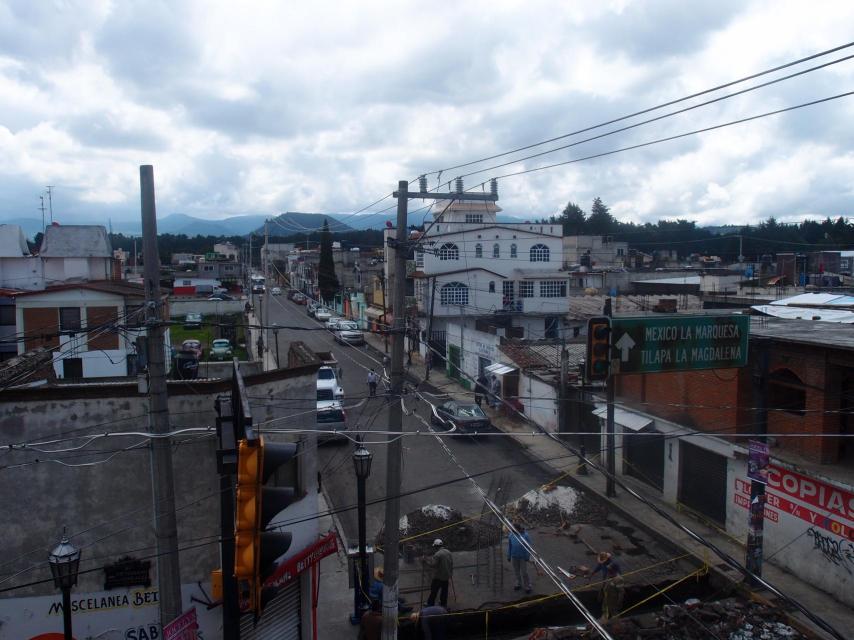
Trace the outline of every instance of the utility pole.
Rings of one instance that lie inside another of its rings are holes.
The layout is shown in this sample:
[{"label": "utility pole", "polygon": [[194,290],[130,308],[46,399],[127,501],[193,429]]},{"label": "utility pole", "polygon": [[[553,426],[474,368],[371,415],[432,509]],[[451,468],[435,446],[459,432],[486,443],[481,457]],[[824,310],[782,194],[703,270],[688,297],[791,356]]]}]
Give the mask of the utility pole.
[{"label": "utility pole", "polygon": [[393,326],[392,331],[391,380],[389,393],[388,430],[391,434],[387,448],[386,503],[384,534],[384,571],[382,640],[397,640],[399,577],[399,494],[402,488],[401,468],[402,464],[402,438],[394,433],[402,433],[402,408],[399,399],[403,390],[404,371],[405,291],[407,243],[407,211],[409,198],[490,201],[498,201],[497,186],[494,182],[490,194],[463,193],[462,179],[457,177],[455,193],[426,192],[426,179],[419,180],[421,191],[408,193],[408,181],[402,179],[393,195],[397,200],[397,215],[396,238],[393,242],[393,261],[391,265]]},{"label": "utility pole", "polygon": [[560,372],[559,391],[558,414],[558,433],[565,433],[569,431],[568,426],[568,404],[567,400],[568,392],[568,365],[569,355],[567,350],[565,337],[563,337],[560,358]]},{"label": "utility pole", "polygon": [[[764,524],[764,509],[766,502],[766,484],[752,477],[750,501],[748,512],[749,516],[745,565],[747,569],[757,576],[761,577],[763,560]],[[754,403],[755,407],[754,411],[756,430],[762,434],[767,434],[768,407],[767,390],[769,360],[767,346],[761,343],[756,353],[753,378]],[[761,443],[767,443],[767,437],[763,435],[753,439]]]},{"label": "utility pole", "polygon": [[379,274],[382,289],[383,309],[383,324],[386,326],[383,328],[384,342],[384,352],[388,354],[388,338],[389,328],[387,316],[387,294],[385,274],[383,269]]},{"label": "utility pole", "polygon": [[[263,258],[264,290],[261,297],[267,300],[269,283],[269,222],[265,220],[264,230],[265,234],[264,239],[263,254]],[[264,338],[265,353],[269,351],[269,334],[262,320],[262,331]],[[264,362],[265,358],[262,355],[262,370],[264,370]],[[268,317],[269,315],[269,304],[268,306]]]},{"label": "utility pole", "polygon": [[42,222],[42,230],[43,234],[46,230],[45,221],[45,215],[44,196],[39,196],[40,198],[40,205],[39,209],[41,210]]},{"label": "utility pole", "polygon": [[[144,264],[144,277],[146,300],[146,318],[148,354],[149,410],[149,431],[154,434],[164,434],[170,431],[165,359],[164,330],[159,279],[160,263],[157,242],[157,231],[153,166],[143,164],[140,168],[140,177]],[[160,623],[165,625],[180,616],[182,609],[172,457],[171,438],[152,438],[150,445],[151,465],[159,595]]]},{"label": "utility pole", "polygon": [[49,203],[49,207],[50,221],[52,225],[53,223],[52,199],[52,189],[55,188],[51,185],[47,185],[46,187]]},{"label": "utility pole", "polygon": [[[611,360],[606,381],[606,400],[607,402],[606,425],[607,466],[608,474],[606,485],[606,497],[616,497],[616,487],[615,482],[616,472],[615,455],[616,457],[615,436],[615,412],[614,408],[615,398],[615,378],[614,371],[616,371],[619,363]],[[606,302],[604,309],[604,315],[608,317],[612,317],[612,311],[611,298],[609,297]]]},{"label": "utility pole", "polygon": [[428,318],[427,329],[426,344],[427,346],[426,355],[430,360],[431,367],[425,367],[425,380],[429,380],[429,375],[434,362],[431,344],[432,338],[432,332],[436,286],[436,279],[435,275],[432,279],[432,283],[430,289],[430,310]]}]

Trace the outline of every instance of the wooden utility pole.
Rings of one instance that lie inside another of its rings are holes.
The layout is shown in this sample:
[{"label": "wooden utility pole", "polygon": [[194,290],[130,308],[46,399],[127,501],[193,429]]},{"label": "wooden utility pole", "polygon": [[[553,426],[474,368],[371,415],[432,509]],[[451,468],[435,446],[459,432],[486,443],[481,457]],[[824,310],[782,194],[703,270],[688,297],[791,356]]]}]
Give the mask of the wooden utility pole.
[{"label": "wooden utility pole", "polygon": [[[149,399],[149,431],[153,434],[167,434],[170,430],[166,373],[163,310],[159,285],[160,263],[158,248],[153,170],[152,165],[142,165],[140,169],[141,202],[144,266],[144,283],[146,299],[146,316]],[[157,582],[159,590],[160,625],[165,625],[181,615],[182,607],[172,457],[171,438],[152,438],[150,445],[151,470],[157,562]]]},{"label": "wooden utility pole", "polygon": [[400,397],[403,391],[404,371],[405,300],[406,258],[409,246],[407,235],[407,220],[408,198],[417,198],[439,200],[464,200],[497,201],[498,197],[496,187],[488,194],[462,193],[462,179],[457,178],[457,192],[451,193],[426,192],[426,181],[420,181],[422,191],[408,192],[408,180],[399,181],[398,189],[393,195],[397,200],[397,223],[395,240],[389,242],[393,249],[393,260],[390,266],[393,322],[388,421],[389,441],[387,448],[386,502],[383,555],[384,559],[383,617],[382,640],[393,640],[397,639],[399,579],[399,495],[402,488],[401,468],[402,464],[402,438],[393,434],[403,432],[403,418]]}]

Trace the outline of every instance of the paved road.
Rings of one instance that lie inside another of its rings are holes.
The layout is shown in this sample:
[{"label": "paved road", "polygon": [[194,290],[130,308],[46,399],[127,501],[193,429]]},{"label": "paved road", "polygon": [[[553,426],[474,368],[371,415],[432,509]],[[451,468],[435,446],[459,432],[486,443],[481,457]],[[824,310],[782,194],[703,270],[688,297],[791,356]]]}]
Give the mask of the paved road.
[{"label": "paved road", "polygon": [[[367,398],[366,374],[369,367],[379,368],[378,354],[372,350],[337,344],[326,330],[292,331],[279,330],[281,361],[285,362],[290,340],[300,340],[316,351],[333,351],[343,370],[341,384],[344,388],[349,431],[384,429],[388,426],[387,398]],[[467,439],[446,438],[448,446],[468,473],[475,474],[510,465],[520,465],[478,477],[479,484],[487,491],[491,482],[508,484],[513,499],[551,479],[539,464],[533,464],[529,455],[511,438],[496,438],[474,441]],[[404,447],[402,491],[408,491],[439,482],[461,477],[462,473],[432,435],[406,436]],[[325,488],[335,508],[339,509],[355,504],[355,476],[351,459],[352,444],[328,444],[321,448],[319,464]],[[401,515],[427,504],[445,504],[471,516],[480,513],[483,504],[480,496],[468,480],[406,496],[401,501]],[[296,305],[282,296],[268,296],[264,302],[264,322],[289,327],[320,329],[321,325],[307,315],[305,306]],[[365,435],[366,445],[374,454],[372,472],[367,482],[368,500],[381,499],[386,495],[386,448],[384,435]],[[384,504],[368,507],[367,528],[369,541],[378,532],[384,521]],[[348,539],[355,541],[357,533],[355,510],[340,513],[340,518]],[[425,419],[429,416],[427,404],[407,397],[406,408],[415,410]],[[404,417],[405,432],[425,431],[425,425],[414,417]],[[428,391],[439,392],[427,386]]]}]

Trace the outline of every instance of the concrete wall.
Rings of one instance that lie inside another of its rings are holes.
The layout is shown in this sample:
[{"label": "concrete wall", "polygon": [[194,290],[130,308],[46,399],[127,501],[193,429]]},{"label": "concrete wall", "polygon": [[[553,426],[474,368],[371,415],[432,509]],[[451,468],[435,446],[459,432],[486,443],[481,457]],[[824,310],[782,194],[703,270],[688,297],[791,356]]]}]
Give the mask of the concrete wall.
[{"label": "concrete wall", "polygon": [[[201,361],[199,364],[198,374],[199,378],[204,378],[231,379],[233,371],[232,362],[228,361]],[[249,361],[240,361],[240,369],[244,376],[257,374],[263,372],[263,363],[259,360],[253,360]]]},{"label": "concrete wall", "polygon": [[45,285],[43,260],[39,257],[22,257],[0,258],[0,287],[28,290],[39,290],[44,289]]},{"label": "concrete wall", "polygon": [[519,379],[519,399],[524,408],[523,413],[529,418],[544,429],[556,433],[558,429],[558,416],[557,391],[555,387],[532,375],[521,373]]},{"label": "concrete wall", "polygon": [[[4,456],[4,481],[0,490],[5,511],[0,530],[7,549],[4,575],[23,572],[5,586],[24,584],[50,577],[44,555],[58,540],[65,525],[83,554],[81,570],[102,566],[128,554],[138,558],[154,553],[150,464],[147,438],[133,435],[97,439],[87,444],[86,436],[107,432],[148,430],[148,399],[139,393],[135,383],[89,384],[0,392],[0,440],[4,443],[30,443],[59,439],[57,443],[33,449],[12,450]],[[216,440],[212,432],[178,435],[173,449],[179,546],[190,547],[219,534],[219,486],[215,458]],[[314,406],[317,364],[251,376],[246,381],[256,425],[266,421],[266,428],[314,429],[315,414],[305,408]],[[198,381],[194,383],[169,382],[172,429],[215,427],[214,399],[231,391],[229,381]],[[183,550],[180,557],[182,582],[206,581],[212,569],[219,566],[218,544]],[[101,570],[81,575],[79,591],[100,591],[104,576]],[[313,481],[304,487],[310,495],[287,509],[300,513],[317,511]],[[46,583],[5,593],[5,597],[55,593],[52,584]],[[316,537],[316,521],[308,521],[306,531],[295,531],[295,540]],[[270,434],[270,439],[295,439],[297,435]]]},{"label": "concrete wall", "polygon": [[189,313],[200,313],[204,315],[209,315],[237,313],[243,313],[245,306],[245,300],[222,301],[208,300],[206,298],[170,296],[169,301],[169,307],[170,317],[174,318],[178,317],[181,318],[185,316]]}]

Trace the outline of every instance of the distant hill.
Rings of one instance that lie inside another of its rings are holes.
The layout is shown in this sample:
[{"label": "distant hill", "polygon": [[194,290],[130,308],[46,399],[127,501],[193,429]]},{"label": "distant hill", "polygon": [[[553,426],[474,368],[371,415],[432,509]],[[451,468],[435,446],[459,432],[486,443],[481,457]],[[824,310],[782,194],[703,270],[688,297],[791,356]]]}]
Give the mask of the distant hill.
[{"label": "distant hill", "polygon": [[262,224],[267,217],[262,215],[254,215],[236,216],[217,220],[198,218],[184,214],[171,214],[158,221],[158,233],[183,234],[190,236],[202,235],[223,236],[246,235]]},{"label": "distant hill", "polygon": [[[287,212],[270,219],[269,234],[279,236],[285,236],[316,231],[322,228],[324,221],[328,222],[331,232],[352,232],[354,228],[338,220],[348,217],[344,215],[296,212]],[[262,219],[262,224],[252,232],[259,235],[264,235],[264,224]]]}]

